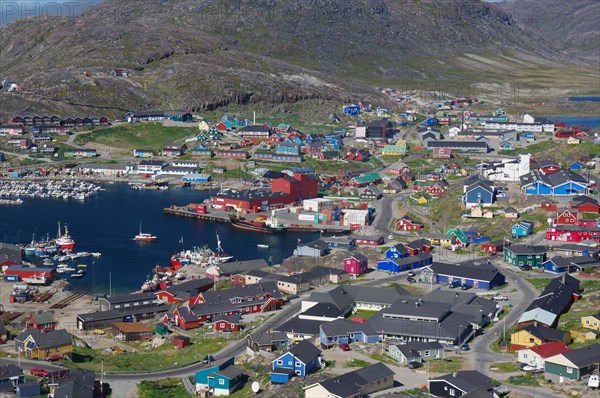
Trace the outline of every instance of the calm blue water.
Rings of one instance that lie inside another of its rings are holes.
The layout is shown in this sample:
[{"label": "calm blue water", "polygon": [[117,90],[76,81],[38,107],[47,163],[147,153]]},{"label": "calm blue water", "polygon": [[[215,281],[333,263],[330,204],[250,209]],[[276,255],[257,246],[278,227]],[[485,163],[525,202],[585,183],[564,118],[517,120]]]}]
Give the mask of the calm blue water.
[{"label": "calm blue water", "polygon": [[[68,223],[70,234],[76,242],[76,251],[101,252],[102,256],[96,260],[90,257],[77,260],[74,264],[88,263],[88,273],[81,279],[69,279],[73,290],[83,289],[94,294],[109,293],[109,273],[112,273],[112,291],[124,293],[139,289],[152,267],[169,264],[170,256],[181,249],[180,238],[183,237],[186,249],[207,244],[214,250],[216,246],[216,231],[220,235],[224,251],[235,256],[236,260],[243,260],[272,257],[273,263],[280,263],[282,259],[291,256],[299,238],[304,242],[317,239],[319,234],[291,233],[273,235],[237,230],[228,224],[216,223],[165,215],[161,211],[172,204],[183,205],[200,202],[208,197],[208,193],[188,189],[150,190],[134,190],[125,184],[106,185],[106,190],[85,201],[53,199],[25,199],[22,205],[0,207],[0,240],[12,243],[28,243],[35,231],[38,237],[49,233],[51,238],[56,236],[57,222]],[[131,239],[138,232],[140,220],[143,224],[143,230],[159,236],[156,242],[136,242]],[[271,245],[269,249],[257,249],[258,242]]]},{"label": "calm blue water", "polygon": [[547,119],[552,120],[558,120],[562,122],[565,122],[567,126],[585,126],[591,129],[593,129],[600,126],[600,116],[588,117],[574,117],[552,116],[548,116]]},{"label": "calm blue water", "polygon": [[569,101],[585,101],[600,102],[600,96],[576,96],[572,97],[568,97]]}]

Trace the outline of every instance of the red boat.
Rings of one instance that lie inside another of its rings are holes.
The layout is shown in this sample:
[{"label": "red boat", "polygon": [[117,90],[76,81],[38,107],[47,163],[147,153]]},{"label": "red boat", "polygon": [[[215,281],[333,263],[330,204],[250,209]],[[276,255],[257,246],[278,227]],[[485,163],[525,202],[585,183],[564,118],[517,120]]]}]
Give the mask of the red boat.
[{"label": "red boat", "polygon": [[61,232],[60,221],[58,224],[58,230],[57,239],[55,240],[55,244],[56,244],[59,250],[68,250],[72,251],[74,250],[75,242],[70,236],[68,232],[68,228],[66,224],[65,225],[65,231],[64,236]]}]

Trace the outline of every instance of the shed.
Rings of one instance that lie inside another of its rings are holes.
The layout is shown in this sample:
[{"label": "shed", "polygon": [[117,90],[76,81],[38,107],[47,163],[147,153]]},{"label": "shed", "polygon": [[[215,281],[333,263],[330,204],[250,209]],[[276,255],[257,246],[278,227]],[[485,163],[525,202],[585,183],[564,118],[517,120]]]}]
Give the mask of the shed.
[{"label": "shed", "polygon": [[167,325],[160,323],[158,324],[157,324],[155,329],[155,333],[161,335],[168,335],[169,331],[169,329]]},{"label": "shed", "polygon": [[174,348],[181,348],[179,349],[186,347],[190,345],[190,338],[186,336],[182,336],[178,335],[180,336],[176,336],[173,338],[173,342]]},{"label": "shed", "polygon": [[112,332],[115,338],[120,339],[124,341],[137,341],[142,339],[146,339],[152,336],[153,330],[142,322],[115,322],[112,324],[113,328]]},{"label": "shed", "polygon": [[18,397],[30,397],[37,396],[41,395],[41,391],[39,382],[33,381],[17,384],[16,389],[16,393]]}]

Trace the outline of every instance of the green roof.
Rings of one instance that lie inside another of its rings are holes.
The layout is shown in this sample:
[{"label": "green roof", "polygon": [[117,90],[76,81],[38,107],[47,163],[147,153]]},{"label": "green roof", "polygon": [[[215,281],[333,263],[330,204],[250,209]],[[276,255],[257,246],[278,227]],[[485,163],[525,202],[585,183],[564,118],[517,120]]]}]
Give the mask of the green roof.
[{"label": "green roof", "polygon": [[355,177],[355,181],[360,184],[365,183],[372,183],[377,182],[382,180],[381,176],[377,172],[373,172],[371,173],[366,173],[361,175],[357,177]]},{"label": "green roof", "polygon": [[455,229],[450,229],[447,233],[447,235],[451,235],[454,234],[459,241],[464,244],[467,244],[468,240],[466,235],[464,233],[460,228],[453,228]]},{"label": "green roof", "polygon": [[55,318],[54,318],[52,313],[48,311],[43,311],[45,312],[35,312],[32,314],[34,320],[37,325],[49,324],[56,323]]}]

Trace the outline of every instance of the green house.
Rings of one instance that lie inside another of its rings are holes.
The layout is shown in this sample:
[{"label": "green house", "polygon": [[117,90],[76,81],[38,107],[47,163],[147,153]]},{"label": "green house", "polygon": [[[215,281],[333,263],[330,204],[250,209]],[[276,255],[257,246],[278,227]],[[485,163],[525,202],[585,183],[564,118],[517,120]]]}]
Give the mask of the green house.
[{"label": "green house", "polygon": [[546,358],[544,364],[545,377],[560,382],[567,380],[579,380],[584,376],[592,374],[600,365],[600,342],[592,345],[584,347]]},{"label": "green house", "polygon": [[385,145],[382,152],[383,156],[404,156],[406,153],[406,147],[404,144],[403,146],[399,145]]},{"label": "green house", "polygon": [[202,142],[207,141],[209,140],[207,139],[209,139],[207,135],[203,133],[199,133],[197,137],[197,140]]},{"label": "green house", "polygon": [[379,173],[375,172],[370,172],[372,173],[365,173],[361,175],[350,180],[349,185],[354,186],[362,187],[371,184],[376,184],[382,181],[382,179]]},{"label": "green house", "polygon": [[445,234],[448,235],[456,237],[456,241],[457,245],[459,243],[463,246],[467,246],[468,242],[468,238],[460,228],[453,228],[455,229],[451,229]]},{"label": "green house", "polygon": [[229,358],[211,363],[205,368],[196,372],[196,391],[210,391],[213,396],[229,395],[241,388],[244,383],[244,377],[241,369],[234,365],[234,357]]},{"label": "green house", "polygon": [[521,245],[511,245],[504,248],[503,252],[505,261],[514,266],[523,267],[523,266],[536,267],[547,260],[546,254],[547,248],[543,246]]},{"label": "green house", "polygon": [[212,126],[207,132],[210,137],[221,136],[221,133],[217,130],[216,126]]}]

